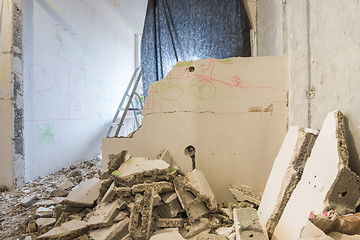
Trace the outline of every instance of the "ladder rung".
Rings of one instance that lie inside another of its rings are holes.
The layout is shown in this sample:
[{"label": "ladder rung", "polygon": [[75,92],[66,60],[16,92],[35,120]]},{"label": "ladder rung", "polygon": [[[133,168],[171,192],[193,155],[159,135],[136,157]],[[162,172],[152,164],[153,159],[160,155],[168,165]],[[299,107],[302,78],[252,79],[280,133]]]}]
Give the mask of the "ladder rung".
[{"label": "ladder rung", "polygon": [[[139,108],[128,108],[129,111],[141,111],[141,109]],[[125,110],[125,108],[120,108],[120,110]]]}]

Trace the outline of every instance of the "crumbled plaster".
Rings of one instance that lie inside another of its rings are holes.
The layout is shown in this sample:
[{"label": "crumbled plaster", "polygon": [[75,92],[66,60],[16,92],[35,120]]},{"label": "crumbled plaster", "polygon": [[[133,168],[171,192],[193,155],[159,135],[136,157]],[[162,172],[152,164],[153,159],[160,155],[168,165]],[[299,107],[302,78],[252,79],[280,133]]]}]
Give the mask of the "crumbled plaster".
[{"label": "crumbled plaster", "polygon": [[12,55],[13,53],[12,62],[12,74],[13,108],[13,155],[14,187],[20,187],[24,185],[25,181],[25,170],[24,147],[23,131],[24,125],[24,115],[23,92],[23,47],[22,43],[23,29],[23,0],[13,0],[13,22],[12,50],[13,48]]}]

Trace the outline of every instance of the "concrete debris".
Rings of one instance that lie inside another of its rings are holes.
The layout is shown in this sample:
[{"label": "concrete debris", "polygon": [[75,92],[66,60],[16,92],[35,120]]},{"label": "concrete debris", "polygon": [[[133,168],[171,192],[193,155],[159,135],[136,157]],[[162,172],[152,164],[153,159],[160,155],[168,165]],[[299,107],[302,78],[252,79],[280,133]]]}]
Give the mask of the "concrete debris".
[{"label": "concrete debris", "polygon": [[35,204],[36,206],[40,206],[47,207],[52,205],[56,205],[56,202],[52,200],[43,200],[45,201],[36,202]]},{"label": "concrete debris", "polygon": [[112,183],[106,192],[101,201],[102,202],[109,202],[113,200],[115,196],[116,192],[115,191],[115,182],[112,182]]},{"label": "concrete debris", "polygon": [[260,205],[260,203],[262,195],[250,187],[243,185],[237,184],[233,184],[229,189],[235,199],[240,202],[246,201],[251,202],[257,205]]},{"label": "concrete debris", "polygon": [[225,236],[218,235],[214,234],[206,233],[200,233],[200,234],[193,238],[191,239],[194,240],[227,240],[229,239]]},{"label": "concrete debris", "polygon": [[71,181],[67,180],[65,181],[61,184],[59,186],[60,188],[66,190],[73,187],[74,185]]},{"label": "concrete debris", "polygon": [[359,183],[360,185],[360,179],[348,166],[348,162],[349,156],[345,139],[345,132],[343,124],[343,115],[339,110],[328,114],[324,122],[304,169],[301,180],[297,185],[290,198],[276,227],[273,235],[278,239],[298,239],[301,231],[304,227],[310,214],[326,212],[330,209],[336,211],[340,216],[349,213],[354,213],[359,204],[360,192]]},{"label": "concrete debris", "polygon": [[147,158],[134,157],[130,157],[130,158],[120,165],[119,169],[112,172],[111,176],[119,185],[132,186],[135,184],[165,180],[167,180],[170,167],[171,166],[162,160],[151,160]]},{"label": "concrete debris", "polygon": [[155,207],[163,204],[163,202],[162,202],[160,194],[157,192],[155,192],[153,200],[153,206]]},{"label": "concrete debris", "polygon": [[310,155],[312,149],[318,134],[318,131],[310,129],[304,129],[296,126],[293,126],[289,128],[279,152],[274,162],[272,170],[269,176],[259,208],[259,212],[267,228],[269,236],[271,237],[289,199],[300,180],[307,160]]},{"label": "concrete debris", "polygon": [[49,194],[53,197],[66,197],[68,195],[68,191],[67,191],[63,189],[58,189],[53,191]]},{"label": "concrete debris", "polygon": [[190,226],[188,231],[184,238],[188,239],[194,237],[203,232],[210,229],[210,222],[209,220],[205,218],[201,218],[201,219],[197,221],[191,225]]},{"label": "concrete debris", "polygon": [[245,239],[250,239],[267,240],[268,238],[265,226],[263,224],[259,214],[258,213],[256,209],[252,208],[243,208],[241,209],[234,209],[233,211],[234,217],[234,223],[236,235],[236,240]]},{"label": "concrete debris", "polygon": [[178,213],[183,211],[177,198],[177,197],[176,193],[173,194],[176,194],[171,196],[176,196],[165,202],[164,200],[165,204],[163,205],[157,206],[155,209],[156,212],[163,218],[171,218],[176,217]]},{"label": "concrete debris", "polygon": [[[191,172],[187,174],[187,176],[189,180],[189,186],[186,188],[188,189],[195,195],[204,199],[206,204],[209,209],[209,210],[213,210],[217,208],[217,203],[215,197],[215,196],[203,173],[199,170],[196,169]],[[192,188],[189,188],[190,185]],[[193,188],[195,191],[192,191]]]},{"label": "concrete debris", "polygon": [[118,214],[120,210],[121,205],[116,201],[115,201],[111,203],[102,203],[98,205],[95,209],[95,210],[90,217],[87,222],[87,224],[93,228],[105,227],[111,225],[113,220]]},{"label": "concrete debris", "polygon": [[159,181],[159,182],[140,184],[134,185],[132,188],[132,194],[143,192],[150,187],[154,188],[154,190],[160,194],[164,194],[166,193],[173,192],[174,190],[174,185],[170,182],[164,181]]},{"label": "concrete debris", "polygon": [[52,226],[55,224],[56,220],[55,218],[38,218],[36,221],[37,226],[41,228],[45,227]]},{"label": "concrete debris", "polygon": [[229,227],[221,227],[216,230],[216,233],[219,235],[225,236],[229,236],[231,233],[235,232],[235,227],[233,226]]},{"label": "concrete debris", "polygon": [[28,196],[21,200],[21,205],[25,207],[29,207],[30,206],[36,201],[37,197],[33,195],[29,196]]},{"label": "concrete debris", "polygon": [[74,188],[72,190],[69,194],[63,201],[62,203],[66,205],[85,207],[89,207],[92,206],[98,197],[99,190],[101,185],[101,181],[97,178],[91,178],[93,179],[88,179],[82,182]]},{"label": "concrete debris", "polygon": [[52,229],[48,232],[38,237],[37,239],[72,239],[77,237],[88,228],[87,224],[83,221],[73,220],[63,224],[59,227],[56,227]]},{"label": "concrete debris", "polygon": [[344,234],[351,235],[360,234],[360,213],[343,215],[344,216],[338,216],[334,211],[330,211],[323,214],[315,215],[310,218],[309,217],[309,221],[315,225],[325,233],[328,234],[331,232],[339,232]]},{"label": "concrete debris", "polygon": [[328,236],[322,231],[309,221],[308,220],[305,226],[301,231],[300,235],[299,240],[332,240],[334,239]]},{"label": "concrete debris", "polygon": [[164,149],[164,151],[163,149],[157,157],[157,159],[163,160],[171,166],[173,166],[173,160],[168,150],[166,149]]},{"label": "concrete debris", "polygon": [[360,239],[360,235],[348,235],[337,232],[332,232],[328,234],[328,236],[335,240],[358,240]]},{"label": "concrete debris", "polygon": [[180,218],[160,218],[155,222],[155,226],[158,228],[183,228],[184,224],[184,219]]},{"label": "concrete debris", "polygon": [[120,212],[119,212],[117,216],[113,219],[113,222],[117,222],[121,221],[130,215],[129,214],[127,211],[122,211]]},{"label": "concrete debris", "polygon": [[98,229],[92,232],[91,231],[89,235],[92,239],[97,240],[116,240],[121,239],[127,235],[128,234],[128,230],[129,218],[126,218],[121,221],[108,227],[104,228]]},{"label": "concrete debris", "polygon": [[39,217],[51,217],[53,212],[54,211],[50,208],[40,207],[36,210],[36,215]]},{"label": "concrete debris", "polygon": [[167,228],[169,229],[160,230],[155,232],[154,235],[149,239],[152,240],[182,240],[186,239],[182,237],[179,232],[178,229],[174,228]]}]

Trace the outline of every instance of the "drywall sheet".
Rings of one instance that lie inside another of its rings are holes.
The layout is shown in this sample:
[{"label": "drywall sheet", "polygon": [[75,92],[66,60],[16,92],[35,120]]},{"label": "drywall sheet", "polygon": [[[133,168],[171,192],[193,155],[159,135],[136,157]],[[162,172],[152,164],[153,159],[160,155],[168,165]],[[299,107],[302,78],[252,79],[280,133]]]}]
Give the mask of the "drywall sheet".
[{"label": "drywall sheet", "polygon": [[359,185],[360,180],[358,176],[348,168],[348,153],[346,143],[344,137],[343,116],[341,112],[337,111],[328,113],[314,146],[305,166],[302,177],[290,198],[278,223],[272,239],[277,240],[287,239],[294,240],[299,238],[301,230],[306,224],[311,213],[319,214],[326,210],[331,208],[341,215],[350,212],[355,211],[360,194]]},{"label": "drywall sheet", "polygon": [[180,62],[173,68],[165,79],[154,83],[150,87],[143,112],[144,117],[142,127],[129,138],[111,138],[103,139],[103,166],[105,172],[109,154],[118,153],[123,150],[128,150],[131,155],[155,158],[162,149],[168,149],[175,163],[185,172],[192,170],[192,159],[184,154],[185,148],[190,145],[195,146],[195,154],[196,168],[203,171],[210,185],[219,201],[232,200],[231,196],[227,189],[230,184],[237,183],[248,185],[259,191],[263,190],[273,162],[280,147],[287,130],[288,111],[287,106],[287,57],[264,57],[262,58],[235,58],[220,60],[210,59],[188,62]]},{"label": "drywall sheet", "polygon": [[42,0],[44,1],[24,1],[24,93],[24,113],[25,127],[24,131],[26,180],[28,181],[55,171],[61,168],[80,161],[91,159],[101,151],[101,138],[105,135],[107,128],[115,113],[122,96],[134,70],[134,35],[110,8],[120,7],[94,0],[82,1]]}]

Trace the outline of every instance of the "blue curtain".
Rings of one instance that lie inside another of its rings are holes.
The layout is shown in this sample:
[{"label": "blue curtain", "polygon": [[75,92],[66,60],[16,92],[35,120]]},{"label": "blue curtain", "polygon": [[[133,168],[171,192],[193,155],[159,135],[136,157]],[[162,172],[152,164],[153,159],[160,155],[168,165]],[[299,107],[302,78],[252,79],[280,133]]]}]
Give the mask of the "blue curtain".
[{"label": "blue curtain", "polygon": [[141,51],[141,63],[143,79],[144,92],[146,96],[149,85],[153,82],[160,80],[165,77],[177,61],[184,61],[210,58],[247,57],[251,55],[250,42],[250,23],[242,0],[149,0],[142,38]]}]

